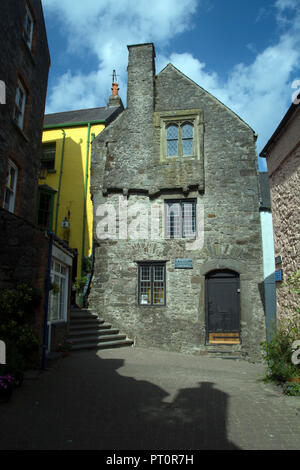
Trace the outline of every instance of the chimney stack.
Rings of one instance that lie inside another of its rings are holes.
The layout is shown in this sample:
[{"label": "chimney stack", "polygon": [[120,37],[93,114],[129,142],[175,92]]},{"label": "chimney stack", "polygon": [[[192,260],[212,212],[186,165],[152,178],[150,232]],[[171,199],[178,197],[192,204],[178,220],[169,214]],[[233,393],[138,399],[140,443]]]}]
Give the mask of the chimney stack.
[{"label": "chimney stack", "polygon": [[120,106],[122,105],[122,102],[120,97],[118,94],[119,89],[118,84],[116,81],[117,78],[115,70],[113,70],[112,87],[112,94],[109,99],[108,105],[109,107]]},{"label": "chimney stack", "polygon": [[153,43],[146,43],[148,44],[127,45],[129,51],[128,70],[127,102],[127,109],[131,112],[138,115],[151,113],[151,120],[154,107],[154,89],[155,67],[154,61],[155,55],[155,51]]}]

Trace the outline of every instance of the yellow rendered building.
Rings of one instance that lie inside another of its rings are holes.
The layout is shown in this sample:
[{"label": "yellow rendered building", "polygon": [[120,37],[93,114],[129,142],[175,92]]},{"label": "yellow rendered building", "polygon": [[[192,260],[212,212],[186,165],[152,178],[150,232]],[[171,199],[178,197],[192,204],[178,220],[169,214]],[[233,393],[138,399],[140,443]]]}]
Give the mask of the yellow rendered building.
[{"label": "yellow rendered building", "polygon": [[93,244],[93,209],[90,194],[90,170],[91,144],[94,138],[124,109],[116,88],[107,107],[70,111],[45,115],[42,142],[41,165],[37,206],[36,222],[41,227],[52,232],[67,243],[71,247],[77,251],[77,264],[72,278],[84,276],[84,258],[92,256]]}]

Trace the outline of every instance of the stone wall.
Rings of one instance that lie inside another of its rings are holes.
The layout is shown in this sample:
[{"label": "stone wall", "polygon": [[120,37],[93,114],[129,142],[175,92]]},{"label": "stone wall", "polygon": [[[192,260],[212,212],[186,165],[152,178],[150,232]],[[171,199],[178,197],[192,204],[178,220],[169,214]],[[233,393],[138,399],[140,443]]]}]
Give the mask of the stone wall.
[{"label": "stone wall", "polygon": [[[32,51],[30,51],[23,37],[25,10],[25,2],[18,0],[1,0],[0,35],[1,51],[0,60],[0,79],[6,83],[6,105],[1,105],[0,122],[0,207],[3,207],[3,202],[8,158],[18,167],[17,191],[15,209],[15,213],[32,222],[35,222],[35,210],[38,181],[41,139],[50,60],[42,8],[40,0],[31,0],[32,15],[35,21]],[[13,115],[16,90],[18,80],[20,80],[27,93],[27,98],[25,111],[24,130],[20,129],[13,119]]]},{"label": "stone wall", "polygon": [[[300,196],[300,144],[284,161],[273,173],[270,181],[271,191],[274,235],[275,256],[282,256],[282,264],[276,267],[283,269],[283,281],[286,281],[287,277],[299,270],[300,248],[300,222],[299,218]],[[287,292],[287,288],[283,287],[282,283],[277,283],[277,308],[278,318],[291,317],[292,311],[291,307],[299,307],[299,302],[293,294]]]},{"label": "stone wall", "polygon": [[[263,273],[257,164],[254,131],[234,113],[170,64],[153,81],[148,77],[148,91],[140,90],[138,108],[132,117],[129,107],[94,140],[92,151],[92,169],[91,190],[94,208],[95,266],[90,305],[102,316],[122,329],[141,346],[200,353],[205,351],[205,275],[214,269],[228,269],[236,271],[240,275],[241,344],[231,347],[239,349],[253,357],[259,355],[260,344],[265,338],[265,323],[263,303]],[[113,205],[117,214],[121,196],[127,200],[129,209],[138,202],[144,206],[149,217],[153,206],[162,205],[166,199],[196,198],[198,207],[203,207],[204,244],[196,249],[188,251],[185,239],[153,239],[144,237],[134,240],[127,236],[109,240],[99,239],[97,228],[103,214],[98,208],[104,203]],[[163,120],[166,113],[175,116],[199,116],[197,127],[199,147],[194,157],[169,159],[163,157],[161,146]],[[166,261],[166,282],[167,306],[147,307],[138,304],[138,277],[137,261]],[[144,73],[152,66],[151,45],[129,47],[129,82],[136,94]],[[193,270],[174,269],[174,258],[189,258],[193,260]],[[140,121],[142,132],[138,138],[130,131],[132,118],[138,130]],[[155,99],[150,110],[152,95]]]},{"label": "stone wall", "polygon": [[47,272],[47,261],[49,246],[49,241],[42,230],[25,220],[0,208],[0,288],[13,288],[18,283],[26,282],[40,290],[42,297],[41,301],[36,311],[36,329],[40,339],[42,338],[44,311],[44,306],[45,284]]}]

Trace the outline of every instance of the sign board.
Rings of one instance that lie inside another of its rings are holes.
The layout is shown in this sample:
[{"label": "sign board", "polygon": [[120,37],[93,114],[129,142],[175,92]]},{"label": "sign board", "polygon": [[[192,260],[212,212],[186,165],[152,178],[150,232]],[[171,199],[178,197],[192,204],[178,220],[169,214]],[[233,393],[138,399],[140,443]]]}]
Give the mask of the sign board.
[{"label": "sign board", "polygon": [[283,280],[282,271],[283,270],[277,270],[279,271],[275,271],[275,280],[276,282],[281,281]]},{"label": "sign board", "polygon": [[193,259],[180,258],[176,258],[174,262],[174,266],[175,268],[186,269],[192,269],[193,267]]}]

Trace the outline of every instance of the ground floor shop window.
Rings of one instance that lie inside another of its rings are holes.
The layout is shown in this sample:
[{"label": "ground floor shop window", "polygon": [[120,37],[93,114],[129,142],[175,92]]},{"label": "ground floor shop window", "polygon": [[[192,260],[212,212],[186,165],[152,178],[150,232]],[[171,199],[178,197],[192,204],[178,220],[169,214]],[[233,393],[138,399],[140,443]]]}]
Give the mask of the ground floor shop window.
[{"label": "ground floor shop window", "polygon": [[165,263],[158,262],[156,263],[149,262],[145,263],[139,263],[138,270],[139,268],[139,305],[165,305],[166,298],[165,277]]},{"label": "ground floor shop window", "polygon": [[68,267],[64,265],[55,259],[52,259],[51,264],[51,286],[52,288],[50,292],[49,303],[49,311],[50,313],[49,318],[50,322],[63,321],[67,321],[68,297]]}]

